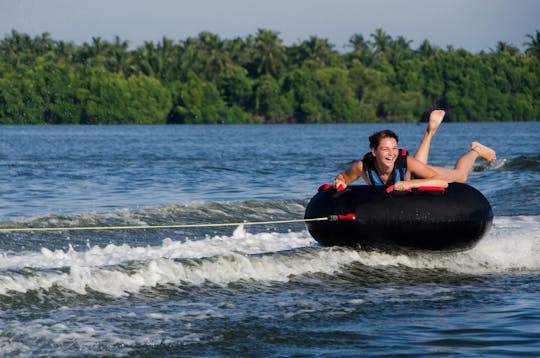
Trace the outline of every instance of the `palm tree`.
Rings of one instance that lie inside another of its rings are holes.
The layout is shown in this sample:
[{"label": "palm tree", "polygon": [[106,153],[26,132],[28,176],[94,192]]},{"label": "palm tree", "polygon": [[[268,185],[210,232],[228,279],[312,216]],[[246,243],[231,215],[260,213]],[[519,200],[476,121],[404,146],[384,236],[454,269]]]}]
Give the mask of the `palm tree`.
[{"label": "palm tree", "polygon": [[392,40],[391,36],[386,33],[382,28],[377,28],[374,33],[370,35],[373,39],[374,41],[370,43],[376,53],[381,53],[386,55],[389,52],[392,41]]},{"label": "palm tree", "polygon": [[200,51],[199,56],[202,58],[198,59],[204,64],[203,70],[206,78],[210,80],[214,80],[224,72],[226,71],[230,62],[228,55],[223,42],[218,35],[208,32],[202,32],[199,34],[200,46]]},{"label": "palm tree", "polygon": [[179,43],[175,45],[174,41],[165,37],[163,37],[161,42],[157,45],[157,49],[158,57],[162,67],[159,73],[159,78],[164,81],[168,82],[182,77],[181,67],[180,64],[181,58],[181,54],[184,49],[184,43],[180,41]]},{"label": "palm tree", "polygon": [[412,58],[413,52],[410,47],[410,45],[412,42],[411,40],[407,40],[402,36],[398,36],[398,38],[390,43],[390,50],[388,55],[390,63],[395,66],[401,61]]},{"label": "palm tree", "polygon": [[36,36],[32,41],[32,47],[33,51],[36,56],[43,56],[49,54],[55,56],[51,54],[54,53],[56,47],[56,43],[51,37],[49,32],[45,32],[40,36]]},{"label": "palm tree", "polygon": [[350,37],[347,47],[352,48],[352,52],[346,54],[344,57],[350,66],[355,59],[367,66],[371,64],[373,57],[373,55],[371,51],[369,42],[364,39],[363,35],[359,34],[355,34]]},{"label": "palm tree", "polygon": [[531,40],[528,42],[523,43],[524,46],[528,46],[528,47],[525,51],[525,53],[535,57],[540,60],[540,31],[536,31],[536,36],[530,35],[532,34],[528,34],[525,36]]},{"label": "palm tree", "polygon": [[111,71],[121,74],[129,74],[134,72],[133,59],[128,50],[129,45],[128,41],[122,41],[119,36],[115,36],[114,42],[109,46],[108,51],[109,52],[108,57],[108,66]]},{"label": "palm tree", "polygon": [[104,40],[100,37],[92,37],[92,42],[93,43],[89,44],[85,42],[80,50],[80,59],[83,64],[88,63],[94,65],[105,65],[107,61],[107,52],[110,45],[107,41]]},{"label": "palm tree", "polygon": [[136,63],[136,69],[143,74],[149,76],[156,78],[163,82],[167,83],[176,80],[184,79],[183,72],[184,68],[181,67],[182,60],[184,60],[183,54],[184,48],[184,42],[179,42],[176,46],[170,38],[163,37],[161,41],[156,44],[152,42],[147,41],[131,55]]},{"label": "palm tree", "polygon": [[179,61],[179,67],[185,76],[189,71],[193,71],[198,76],[207,80],[213,81],[227,70],[230,60],[227,52],[224,46],[224,42],[220,39],[218,35],[208,32],[200,32],[197,38],[190,37],[181,44],[182,52]]},{"label": "palm tree", "polygon": [[2,41],[0,45],[0,51],[3,57],[9,60],[12,65],[16,66],[22,63],[27,64],[30,60],[34,58],[32,39],[29,35],[20,33],[15,30],[11,30],[11,36],[5,37]]},{"label": "palm tree", "polygon": [[313,61],[322,65],[335,65],[338,55],[333,49],[334,45],[330,44],[327,39],[321,39],[315,36],[311,36],[308,41],[303,41],[300,45],[298,49],[299,54],[299,59],[298,59],[300,63],[309,60]]},{"label": "palm tree", "polygon": [[491,49],[490,48],[491,52],[498,54],[505,53],[512,54],[510,55],[515,55],[519,53],[519,49],[516,47],[506,42],[500,41],[499,41],[496,46],[495,50]]},{"label": "palm tree", "polygon": [[417,50],[417,52],[423,59],[427,59],[434,55],[436,51],[436,48],[432,46],[430,42],[426,39],[424,39],[424,40],[421,44]]},{"label": "palm tree", "polygon": [[369,42],[364,39],[363,35],[359,34],[353,34],[349,39],[348,47],[352,48],[354,52],[361,53],[364,51],[369,49]]},{"label": "palm tree", "polygon": [[153,42],[145,41],[142,46],[137,49],[134,54],[139,72],[147,76],[153,77],[160,78],[160,73],[162,68],[162,64],[159,60],[156,49]]},{"label": "palm tree", "polygon": [[68,63],[74,64],[75,62],[75,58],[77,50],[77,49],[74,44],[70,42],[66,42],[61,40],[57,42],[57,48],[56,50],[58,59],[62,60]]},{"label": "palm tree", "polygon": [[255,47],[254,60],[256,64],[257,72],[260,75],[268,74],[273,76],[278,77],[286,59],[285,50],[282,41],[279,37],[280,33],[265,29],[259,29],[255,41]]},{"label": "palm tree", "polygon": [[[238,66],[242,67],[249,63],[250,55],[250,46],[243,39],[238,37],[232,40],[228,39],[224,40],[223,45],[224,50],[228,53],[228,55],[230,62],[228,65],[229,71],[233,71],[237,69]],[[251,45],[251,50],[253,47]]]}]

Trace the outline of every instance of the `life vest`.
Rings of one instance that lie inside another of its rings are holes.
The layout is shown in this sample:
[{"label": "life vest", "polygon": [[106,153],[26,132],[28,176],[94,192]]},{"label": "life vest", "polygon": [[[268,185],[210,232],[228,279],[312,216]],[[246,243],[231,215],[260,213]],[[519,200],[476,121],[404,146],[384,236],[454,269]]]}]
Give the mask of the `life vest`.
[{"label": "life vest", "polygon": [[400,149],[398,156],[394,164],[393,173],[390,178],[389,182],[385,184],[380,178],[377,172],[375,164],[375,158],[371,152],[366,153],[363,159],[363,168],[370,185],[377,185],[381,186],[394,184],[398,181],[406,180],[407,166],[407,158],[408,152],[404,149]]}]

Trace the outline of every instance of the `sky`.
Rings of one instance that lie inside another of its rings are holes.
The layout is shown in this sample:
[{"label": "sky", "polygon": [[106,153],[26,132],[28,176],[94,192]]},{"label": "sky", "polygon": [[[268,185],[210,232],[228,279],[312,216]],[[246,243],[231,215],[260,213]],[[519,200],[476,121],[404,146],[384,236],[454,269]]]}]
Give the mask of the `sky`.
[{"label": "sky", "polygon": [[127,40],[132,48],[138,47],[146,41],[159,42],[164,37],[177,41],[208,31],[218,35],[223,39],[243,38],[257,33],[258,29],[266,29],[278,32],[285,45],[297,44],[314,36],[328,40],[340,52],[346,52],[350,36],[361,33],[367,41],[377,28],[381,28],[394,39],[401,35],[411,42],[411,47],[415,49],[426,39],[433,45],[443,48],[449,47],[462,48],[474,53],[495,49],[500,40],[524,50],[523,42],[528,42],[527,34],[535,35],[540,29],[540,0],[268,0],[264,1],[248,0],[0,0],[0,38],[4,38],[13,29],[34,37],[48,31],[54,40],[62,40],[79,44],[92,41],[92,36],[112,41],[117,34],[122,40]]}]

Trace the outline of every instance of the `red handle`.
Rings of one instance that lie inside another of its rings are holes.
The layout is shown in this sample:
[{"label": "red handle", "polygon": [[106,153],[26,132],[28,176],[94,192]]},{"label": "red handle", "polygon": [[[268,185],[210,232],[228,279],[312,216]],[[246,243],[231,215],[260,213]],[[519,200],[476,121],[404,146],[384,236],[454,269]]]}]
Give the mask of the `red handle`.
[{"label": "red handle", "polygon": [[354,213],[348,213],[350,214],[346,214],[330,215],[328,218],[329,221],[333,221],[348,220],[352,221],[356,220],[356,217]]},{"label": "red handle", "polygon": [[332,189],[332,185],[327,183],[322,185],[318,188],[318,192],[324,191]]},{"label": "red handle", "polygon": [[354,221],[356,218],[354,213],[350,213],[348,214],[344,214],[338,215],[338,219],[341,220],[350,220]]},{"label": "red handle", "polygon": [[[333,186],[330,184],[327,183],[322,185],[318,188],[318,192],[325,191],[332,189],[333,189]],[[341,184],[335,189],[339,192],[344,190],[346,188]]]}]

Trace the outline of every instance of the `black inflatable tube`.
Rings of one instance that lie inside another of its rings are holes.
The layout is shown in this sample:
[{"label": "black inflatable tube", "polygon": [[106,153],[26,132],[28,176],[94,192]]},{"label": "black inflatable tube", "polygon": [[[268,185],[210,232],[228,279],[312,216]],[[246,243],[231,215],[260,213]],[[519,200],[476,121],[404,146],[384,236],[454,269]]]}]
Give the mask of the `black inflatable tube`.
[{"label": "black inflatable tube", "polygon": [[[360,246],[364,248],[451,251],[466,250],[474,247],[483,236],[488,232],[493,220],[492,208],[482,193],[467,184],[451,183],[443,192],[436,190],[419,191],[415,189],[411,192],[387,192],[385,187],[371,186],[350,186],[342,191],[330,189],[320,191],[311,200],[306,208],[305,219],[328,217],[332,216],[332,220],[306,222],[307,229],[317,242],[324,246],[340,245],[345,246]],[[354,220],[335,220],[336,215],[352,214],[356,216]]]}]

